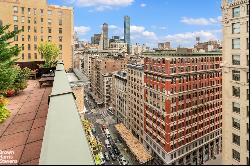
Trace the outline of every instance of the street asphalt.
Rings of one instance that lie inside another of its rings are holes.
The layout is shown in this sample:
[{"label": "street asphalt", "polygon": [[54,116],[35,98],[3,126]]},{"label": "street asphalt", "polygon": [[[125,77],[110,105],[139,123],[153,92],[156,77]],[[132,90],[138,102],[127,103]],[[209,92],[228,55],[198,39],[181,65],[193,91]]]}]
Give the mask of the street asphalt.
[{"label": "street asphalt", "polygon": [[[115,139],[117,138],[113,134],[115,121],[113,115],[110,113],[104,108],[98,108],[94,103],[93,99],[88,95],[88,102],[85,98],[85,106],[88,111],[84,116],[87,119],[92,123],[96,131],[94,134],[95,137],[99,140],[100,140],[103,146],[102,147],[102,153],[108,152],[108,150],[105,145],[105,141],[107,138],[104,133],[102,129],[102,125],[109,127],[109,129],[112,139],[111,145],[116,143],[112,140]],[[106,161],[105,165],[119,165],[119,164],[118,160],[113,161],[111,158],[110,161]],[[121,151],[118,144],[116,144],[121,153],[123,154],[122,149]],[[123,155],[127,161],[129,161],[126,156],[128,155]],[[111,132],[110,128],[113,128]],[[131,165],[131,163],[128,164]]]}]

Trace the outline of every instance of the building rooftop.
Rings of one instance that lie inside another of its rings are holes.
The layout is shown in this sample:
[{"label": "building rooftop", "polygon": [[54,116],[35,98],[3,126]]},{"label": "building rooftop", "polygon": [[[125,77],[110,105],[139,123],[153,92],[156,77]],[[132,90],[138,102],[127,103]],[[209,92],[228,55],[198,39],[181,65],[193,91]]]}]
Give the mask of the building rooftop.
[{"label": "building rooftop", "polygon": [[115,76],[126,80],[127,78],[127,72],[123,71],[119,71],[114,74]]},{"label": "building rooftop", "polygon": [[28,164],[37,165],[39,162],[40,155],[43,138],[44,130],[46,123],[47,116],[48,110],[48,97],[51,92],[51,87],[47,87],[39,88],[39,84],[37,80],[32,80],[28,82],[28,87],[22,92],[16,96],[9,98],[9,103],[7,107],[11,112],[11,115],[4,123],[0,124],[0,150],[5,151],[13,151],[14,153],[12,160],[17,160],[17,164]]},{"label": "building rooftop", "polygon": [[142,64],[127,64],[127,67],[130,68],[139,70],[143,71],[144,69],[144,65]]},{"label": "building rooftop", "polygon": [[186,56],[190,57],[195,56],[193,57],[198,56],[222,56],[222,52],[191,52],[193,53],[185,52],[180,53],[178,52],[156,52],[158,53],[154,52],[144,52],[143,55],[147,57],[147,56],[152,57],[152,56],[155,57],[184,57],[182,56],[188,57]]}]

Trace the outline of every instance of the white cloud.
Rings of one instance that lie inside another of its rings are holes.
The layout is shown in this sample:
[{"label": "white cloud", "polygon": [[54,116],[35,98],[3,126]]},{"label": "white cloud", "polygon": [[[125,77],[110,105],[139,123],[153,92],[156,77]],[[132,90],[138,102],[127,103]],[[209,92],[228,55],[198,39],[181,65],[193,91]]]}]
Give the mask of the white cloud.
[{"label": "white cloud", "polygon": [[142,26],[138,26],[132,25],[130,28],[131,33],[142,33],[145,29],[146,28]]},{"label": "white cloud", "polygon": [[193,46],[195,43],[196,37],[200,37],[202,41],[217,40],[219,40],[221,36],[220,36],[222,32],[220,31],[222,30],[210,30],[206,31],[202,30],[201,31],[191,32],[182,33],[170,35],[165,36],[163,39],[165,41],[169,41],[174,45],[179,45],[189,47]]},{"label": "white cloud", "polygon": [[194,18],[182,17],[181,22],[189,25],[206,25],[219,24],[222,18],[223,17],[219,16],[216,18]]},{"label": "white cloud", "polygon": [[141,8],[148,6],[144,3],[143,3],[139,5],[141,6],[139,7],[143,7]]},{"label": "white cloud", "polygon": [[109,25],[109,28],[112,29],[117,29],[119,27],[115,25]]},{"label": "white cloud", "polygon": [[79,27],[74,27],[75,32],[77,32],[77,34],[82,35],[84,35],[92,29],[90,27],[82,26],[77,26]]},{"label": "white cloud", "polygon": [[146,30],[146,28],[142,26],[139,26],[133,25],[130,27],[131,35],[131,39],[135,40],[136,39],[146,39],[144,38],[148,39],[155,40],[157,39],[156,33],[155,35],[155,32],[150,31]]},{"label": "white cloud", "polygon": [[[93,8],[97,11],[103,11],[107,9],[111,9],[115,8],[124,7],[131,5],[134,1],[135,0],[71,0],[69,3],[73,4],[78,7],[95,7]],[[90,11],[92,11],[91,9]]]}]

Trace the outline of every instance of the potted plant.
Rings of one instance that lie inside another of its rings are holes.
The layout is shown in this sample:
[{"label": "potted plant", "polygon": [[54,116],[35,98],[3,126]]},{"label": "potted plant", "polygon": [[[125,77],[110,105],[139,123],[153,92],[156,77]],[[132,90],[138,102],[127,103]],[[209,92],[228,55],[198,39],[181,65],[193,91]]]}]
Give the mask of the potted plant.
[{"label": "potted plant", "polygon": [[42,58],[43,57],[45,61],[45,63],[41,65],[40,64],[39,72],[42,74],[47,74],[56,69],[56,62],[58,58],[60,51],[56,44],[49,42],[44,42],[46,43],[41,43],[38,48],[38,51]]},{"label": "potted plant", "polygon": [[31,72],[32,71],[28,68],[21,69],[19,66],[15,66],[16,72],[17,72],[17,76],[16,76],[13,86],[14,91],[15,89],[15,94],[19,94],[18,93],[26,88],[27,88],[28,84],[28,78]]},{"label": "potted plant", "polygon": [[6,104],[7,106],[8,100],[6,98],[1,95],[0,96],[0,123],[4,122],[4,121],[8,116],[9,118],[10,112],[7,108],[6,110]]}]

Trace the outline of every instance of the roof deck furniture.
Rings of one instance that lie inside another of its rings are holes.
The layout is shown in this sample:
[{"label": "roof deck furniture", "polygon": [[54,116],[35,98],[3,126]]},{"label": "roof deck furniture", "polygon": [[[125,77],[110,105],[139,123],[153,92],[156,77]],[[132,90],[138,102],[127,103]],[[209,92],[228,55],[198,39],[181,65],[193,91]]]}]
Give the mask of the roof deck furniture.
[{"label": "roof deck furniture", "polygon": [[44,83],[48,84],[53,85],[54,79],[54,77],[42,77],[39,81],[40,89],[41,87]]}]

